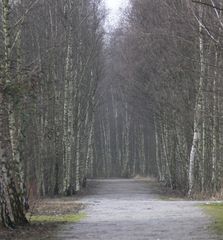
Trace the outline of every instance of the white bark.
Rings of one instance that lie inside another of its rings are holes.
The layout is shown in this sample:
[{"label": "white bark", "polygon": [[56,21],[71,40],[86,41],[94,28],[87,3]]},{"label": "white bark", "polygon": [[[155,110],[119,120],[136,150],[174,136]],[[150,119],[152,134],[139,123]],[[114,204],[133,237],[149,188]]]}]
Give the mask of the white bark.
[{"label": "white bark", "polygon": [[156,161],[158,173],[159,179],[159,181],[164,181],[164,178],[162,170],[162,165],[160,161],[161,161],[160,156],[160,145],[159,140],[160,142],[159,136],[158,123],[155,121],[157,121],[155,118],[154,122],[155,126],[155,139],[156,155]]},{"label": "white bark", "polygon": [[71,70],[71,56],[72,52],[71,41],[71,30],[69,27],[68,39],[67,52],[65,70],[65,76],[64,97],[64,104],[63,131],[63,141],[64,149],[63,166],[64,170],[63,179],[63,192],[66,193],[69,189],[70,185],[70,180],[71,160],[71,147],[72,135],[71,137],[72,131],[72,120],[73,122],[72,115],[73,111],[72,108],[71,93],[72,89],[70,72]]},{"label": "white bark", "polygon": [[130,144],[129,140],[130,136],[130,121],[128,111],[128,103],[126,103],[125,106],[125,132],[124,136],[125,142],[125,146],[124,153],[125,151],[124,158],[123,169],[122,176],[127,177],[129,173],[129,161],[130,155],[129,157],[130,152],[130,148],[129,150]]},{"label": "white bark", "polygon": [[197,155],[199,141],[200,141],[201,132],[202,124],[202,120],[203,100],[203,89],[205,73],[205,68],[204,47],[204,42],[202,32],[203,27],[202,23],[203,13],[203,6],[199,5],[199,18],[200,20],[198,24],[199,24],[199,43],[200,63],[200,77],[199,82],[198,91],[196,99],[196,103],[194,117],[194,126],[193,141],[191,149],[190,157],[189,162],[189,172],[188,176],[189,188],[188,195],[190,196],[192,193],[193,188],[194,184],[194,169],[195,159]]},{"label": "white bark", "polygon": [[171,174],[169,165],[169,161],[167,149],[167,140],[166,142],[167,135],[165,126],[164,124],[163,129],[162,137],[163,149],[165,161],[165,171],[168,178],[168,185],[169,183],[171,188],[173,187],[172,182]]},{"label": "white bark", "polygon": [[[218,98],[217,94],[218,89],[217,82],[218,75],[217,74],[217,70],[215,70],[215,72],[213,84],[213,101],[214,99],[213,106],[213,140],[212,145],[213,143],[212,152],[212,184],[213,192],[215,193],[217,190],[217,165],[218,161],[217,156],[217,152],[219,151],[218,146],[218,116],[217,118],[218,110]],[[216,49],[215,58],[215,63],[217,67],[218,58],[218,54]]]},{"label": "white bark", "polygon": [[78,124],[76,143],[76,165],[75,182],[75,191],[80,191],[80,146],[81,142],[80,129],[79,121],[81,117],[80,115],[81,111],[80,106],[81,108],[80,104],[76,103],[78,104],[78,109],[77,118]]},{"label": "white bark", "polygon": [[[12,223],[14,223],[14,218],[10,199],[9,192],[8,192],[10,180],[8,176],[7,163],[8,161],[6,151],[7,147],[5,139],[6,137],[6,128],[5,123],[6,123],[5,119],[7,118],[7,113],[5,103],[4,104],[2,89],[0,89],[0,208],[1,220],[3,224],[7,227],[11,227]],[[0,84],[2,84],[1,78],[0,80]]]}]

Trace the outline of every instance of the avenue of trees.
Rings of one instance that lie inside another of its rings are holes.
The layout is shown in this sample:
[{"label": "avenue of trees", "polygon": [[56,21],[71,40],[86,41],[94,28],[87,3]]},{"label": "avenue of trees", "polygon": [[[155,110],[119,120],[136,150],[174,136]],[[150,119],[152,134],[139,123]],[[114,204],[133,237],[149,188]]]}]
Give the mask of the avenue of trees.
[{"label": "avenue of trees", "polygon": [[86,177],[120,177],[153,176],[170,188],[183,191],[188,196],[198,193],[213,195],[221,194],[223,185],[223,66],[223,0],[131,0],[118,27],[106,35],[105,23],[106,11],[102,0],[0,0],[0,173],[0,218],[3,225],[10,228],[27,223],[26,214],[30,197],[60,195],[69,196],[79,192],[86,183]]}]

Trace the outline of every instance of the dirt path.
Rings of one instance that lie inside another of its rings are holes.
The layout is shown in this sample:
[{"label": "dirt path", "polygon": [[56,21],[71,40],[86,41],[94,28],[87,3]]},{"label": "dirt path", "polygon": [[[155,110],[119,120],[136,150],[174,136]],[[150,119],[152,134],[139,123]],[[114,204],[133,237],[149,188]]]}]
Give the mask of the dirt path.
[{"label": "dirt path", "polygon": [[93,180],[89,183],[92,194],[83,198],[83,202],[89,206],[84,210],[87,214],[87,218],[78,224],[68,225],[64,227],[54,239],[69,240],[73,239],[88,240],[176,240],[189,240],[194,239],[211,240],[222,239],[211,233],[209,228],[210,220],[202,211],[198,206],[199,202],[179,201],[162,201],[156,193],[156,189],[149,182],[140,180]]}]

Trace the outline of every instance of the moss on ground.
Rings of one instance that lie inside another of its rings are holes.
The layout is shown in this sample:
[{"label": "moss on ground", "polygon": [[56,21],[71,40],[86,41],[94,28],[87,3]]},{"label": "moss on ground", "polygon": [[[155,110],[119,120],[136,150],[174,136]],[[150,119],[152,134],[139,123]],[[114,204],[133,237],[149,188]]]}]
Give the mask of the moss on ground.
[{"label": "moss on ground", "polygon": [[208,214],[213,217],[214,220],[212,226],[215,231],[219,234],[223,234],[223,202],[219,202],[221,203],[211,203],[203,204],[202,207],[205,211]]},{"label": "moss on ground", "polygon": [[80,221],[86,217],[87,216],[83,213],[78,213],[80,214],[75,214],[57,215],[35,215],[31,217],[31,222],[34,223],[75,223]]}]

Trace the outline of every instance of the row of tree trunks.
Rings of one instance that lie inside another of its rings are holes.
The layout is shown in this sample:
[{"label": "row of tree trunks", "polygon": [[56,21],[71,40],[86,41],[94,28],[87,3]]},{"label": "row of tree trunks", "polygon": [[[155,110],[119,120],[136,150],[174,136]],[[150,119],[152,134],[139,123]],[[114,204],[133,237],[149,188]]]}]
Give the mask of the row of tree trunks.
[{"label": "row of tree trunks", "polygon": [[[119,27],[113,31],[108,48],[109,55],[106,64],[107,74],[103,84],[107,87],[105,95],[103,99],[105,103],[101,108],[95,122],[97,133],[101,138],[100,143],[96,135],[96,155],[103,156],[103,161],[97,157],[96,167],[100,161],[104,167],[101,173],[95,175],[113,176],[117,174],[119,176],[154,175],[162,182],[171,188],[180,190],[190,197],[198,192],[209,195],[222,194],[223,157],[222,153],[223,127],[222,117],[223,113],[222,104],[222,56],[221,52],[222,44],[222,1],[218,0],[206,4],[202,1],[158,1],[141,1],[131,0],[129,8],[125,15],[125,23],[123,27]],[[112,162],[104,152],[109,152],[112,157]],[[117,167],[120,171],[108,171]]]},{"label": "row of tree trunks", "polygon": [[20,137],[20,123],[19,114],[16,110],[16,104],[13,97],[15,80],[13,80],[11,67],[12,65],[11,52],[12,48],[11,43],[11,31],[12,31],[9,17],[10,15],[10,4],[8,0],[2,0],[2,30],[4,38],[4,57],[2,65],[2,75],[0,79],[0,151],[0,167],[1,165],[0,174],[0,205],[1,219],[4,226],[12,228],[15,226],[28,223],[25,213],[24,179],[20,160],[20,155],[18,150]]},{"label": "row of tree trunks", "polygon": [[87,175],[94,172],[95,152],[94,138],[95,132],[94,125],[95,113],[99,96],[97,89],[102,77],[103,61],[103,39],[104,33],[103,24],[105,13],[100,0],[69,0],[29,1],[23,0],[17,1],[1,0],[1,7],[2,11],[0,25],[4,38],[0,38],[0,50],[4,57],[0,61],[1,70],[0,83],[1,118],[0,123],[1,132],[0,143],[1,148],[0,161],[0,185],[1,221],[6,227],[11,227],[28,222],[25,217],[28,206],[28,198],[35,198],[39,196],[70,195],[80,191],[82,187],[86,185],[86,179]]}]

